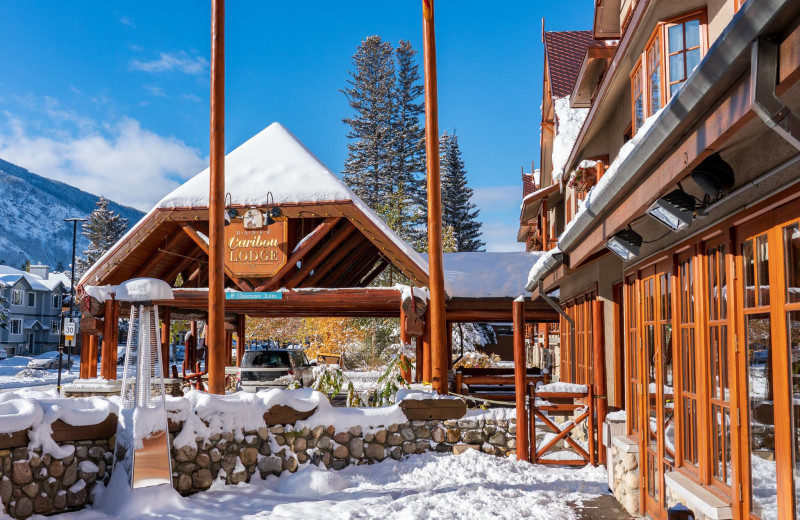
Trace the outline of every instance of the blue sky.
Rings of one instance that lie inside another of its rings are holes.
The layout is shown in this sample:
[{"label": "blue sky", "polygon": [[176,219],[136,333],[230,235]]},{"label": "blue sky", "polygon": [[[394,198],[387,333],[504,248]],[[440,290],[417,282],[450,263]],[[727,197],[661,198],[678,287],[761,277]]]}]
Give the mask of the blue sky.
[{"label": "blue sky", "polygon": [[[210,2],[197,0],[115,2],[84,0],[80,2],[0,0],[0,157],[39,173],[145,210],[180,183],[205,167],[208,151],[208,121],[210,30]],[[542,73],[541,17],[545,17],[548,31],[591,29],[592,5],[590,0],[480,2],[471,0],[440,0],[435,4],[441,131],[456,129],[483,223],[487,250],[521,250],[515,239],[521,192],[520,168],[538,160],[538,150]],[[376,34],[393,43],[407,38],[422,55],[421,1],[415,0],[384,2],[278,2],[228,0],[226,18],[226,150],[234,148],[275,120],[285,125],[331,169],[340,173],[346,154],[346,128],[341,121],[349,112],[343,89],[354,50],[365,36]]]}]

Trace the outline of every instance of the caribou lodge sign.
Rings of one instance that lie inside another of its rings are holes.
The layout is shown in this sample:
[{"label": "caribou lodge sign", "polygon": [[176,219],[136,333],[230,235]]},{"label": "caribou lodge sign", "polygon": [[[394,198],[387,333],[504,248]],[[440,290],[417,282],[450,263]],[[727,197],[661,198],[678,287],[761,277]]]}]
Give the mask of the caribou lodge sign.
[{"label": "caribou lodge sign", "polygon": [[234,276],[249,277],[271,277],[286,263],[288,250],[286,221],[278,221],[265,227],[254,229],[246,229],[242,221],[235,221],[225,227],[225,264],[230,270]]}]

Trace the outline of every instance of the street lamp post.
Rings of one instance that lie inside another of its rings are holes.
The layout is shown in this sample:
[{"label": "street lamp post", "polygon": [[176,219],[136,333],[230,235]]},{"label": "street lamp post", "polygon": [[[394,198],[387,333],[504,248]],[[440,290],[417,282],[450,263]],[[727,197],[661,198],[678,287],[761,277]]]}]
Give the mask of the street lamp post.
[{"label": "street lamp post", "polygon": [[[88,219],[80,218],[67,218],[63,222],[72,222],[73,226],[72,255],[71,271],[70,302],[69,316],[74,319],[75,278],[76,249],[77,227],[78,222],[84,222]],[[64,314],[62,311],[62,322],[61,329],[62,333],[59,342],[58,371],[58,377],[57,388],[60,393],[61,388],[61,377],[63,350],[65,337],[63,333],[64,327]],[[68,355],[67,370],[70,371],[71,353],[71,345],[67,350]]]}]

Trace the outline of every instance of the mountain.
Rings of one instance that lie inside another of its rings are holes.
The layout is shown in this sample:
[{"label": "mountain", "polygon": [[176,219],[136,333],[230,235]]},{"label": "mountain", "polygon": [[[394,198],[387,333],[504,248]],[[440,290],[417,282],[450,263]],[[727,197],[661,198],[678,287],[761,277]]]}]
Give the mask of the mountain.
[{"label": "mountain", "polygon": [[[62,221],[66,218],[83,218],[96,208],[95,203],[100,196],[85,192],[67,184],[37,175],[21,167],[0,159],[0,262],[17,268],[27,260],[34,264],[38,262],[48,265],[54,270],[61,262],[65,267],[71,263],[72,245],[72,224]],[[144,216],[141,211],[112,201],[108,207],[128,220],[128,225],[132,226]],[[76,251],[78,257],[88,245],[88,240],[83,237],[79,224]]]}]

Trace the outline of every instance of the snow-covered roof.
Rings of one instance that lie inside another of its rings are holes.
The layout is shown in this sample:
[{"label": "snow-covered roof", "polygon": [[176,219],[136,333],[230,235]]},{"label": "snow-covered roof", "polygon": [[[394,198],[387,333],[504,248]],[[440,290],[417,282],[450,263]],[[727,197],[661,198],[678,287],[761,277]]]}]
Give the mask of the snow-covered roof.
[{"label": "snow-covered roof", "polygon": [[38,325],[38,327],[43,329],[44,328],[39,320],[35,319],[32,320],[28,320],[24,321],[23,329],[27,330],[31,330],[37,327]]},{"label": "snow-covered roof", "polygon": [[458,253],[444,253],[443,258],[446,291],[449,297],[482,298],[516,297],[526,292],[525,287],[528,274],[542,253],[538,252],[462,252]]},{"label": "snow-covered roof", "polygon": [[50,278],[46,280],[36,275],[4,265],[0,265],[0,288],[4,285],[11,286],[15,285],[19,280],[24,278],[34,291],[44,291],[51,292],[56,289],[62,280],[52,278],[52,273]]}]

